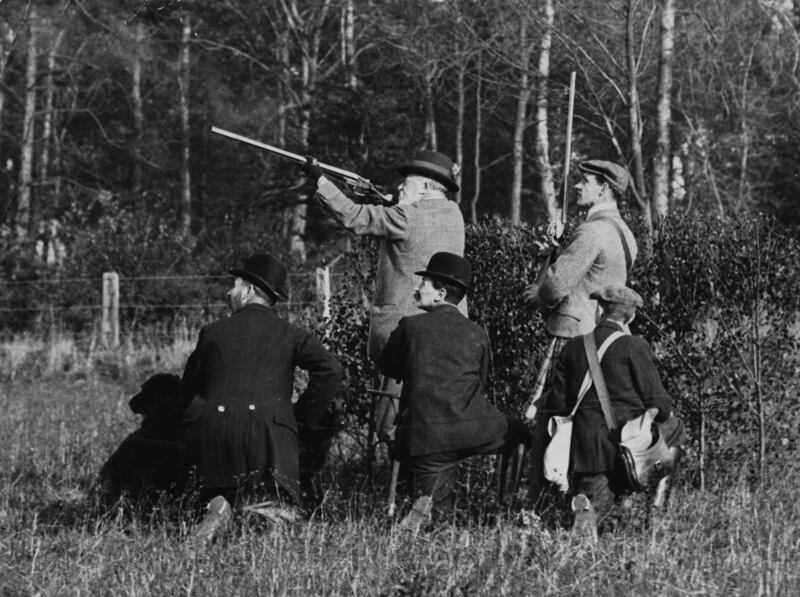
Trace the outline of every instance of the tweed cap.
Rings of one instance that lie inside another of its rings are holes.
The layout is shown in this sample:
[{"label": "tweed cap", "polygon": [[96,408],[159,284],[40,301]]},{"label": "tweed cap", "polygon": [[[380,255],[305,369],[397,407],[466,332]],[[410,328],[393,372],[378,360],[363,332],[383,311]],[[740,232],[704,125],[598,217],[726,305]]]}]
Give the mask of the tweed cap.
[{"label": "tweed cap", "polygon": [[602,303],[611,303],[631,305],[638,308],[643,305],[643,299],[637,292],[630,288],[623,286],[607,286],[590,294],[590,298],[594,299]]},{"label": "tweed cap", "polygon": [[624,195],[630,184],[630,176],[627,169],[613,162],[601,160],[588,160],[578,164],[578,169],[583,172],[593,174],[600,177],[619,193]]}]

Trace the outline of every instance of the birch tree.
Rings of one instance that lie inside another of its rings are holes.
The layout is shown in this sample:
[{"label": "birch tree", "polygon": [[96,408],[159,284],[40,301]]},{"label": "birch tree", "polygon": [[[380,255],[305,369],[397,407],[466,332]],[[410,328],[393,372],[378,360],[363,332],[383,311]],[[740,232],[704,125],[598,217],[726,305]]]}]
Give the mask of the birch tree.
[{"label": "birch tree", "polygon": [[672,80],[672,67],[674,47],[675,0],[662,0],[661,13],[659,72],[657,98],[657,109],[656,122],[657,134],[655,155],[653,161],[653,198],[652,202],[654,215],[660,220],[666,217],[669,209],[670,163],[670,132]]},{"label": "birch tree", "polygon": [[24,114],[22,124],[16,224],[17,236],[21,239],[26,239],[31,231],[32,222],[31,217],[32,203],[35,132],[35,115],[37,95],[38,55],[38,42],[39,26],[36,7],[31,6],[28,16],[28,37],[26,47],[25,88],[24,95]]},{"label": "birch tree", "polygon": [[192,207],[191,174],[190,169],[191,163],[190,142],[191,136],[189,95],[191,66],[190,59],[190,46],[192,34],[192,27],[191,14],[187,11],[182,11],[180,19],[181,29],[181,38],[177,70],[180,110],[181,136],[181,155],[180,162],[181,194],[180,207],[182,235],[186,238],[191,237]]}]

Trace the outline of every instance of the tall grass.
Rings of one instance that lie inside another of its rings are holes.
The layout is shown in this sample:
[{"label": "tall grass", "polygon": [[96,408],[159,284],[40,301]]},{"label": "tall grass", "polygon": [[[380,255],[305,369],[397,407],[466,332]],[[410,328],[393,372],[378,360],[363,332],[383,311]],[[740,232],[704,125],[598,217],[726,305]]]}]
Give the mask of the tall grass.
[{"label": "tall grass", "polygon": [[258,519],[240,519],[227,534],[208,547],[193,553],[185,539],[191,521],[185,516],[138,519],[115,513],[102,517],[82,500],[103,460],[138,422],[125,403],[138,384],[63,377],[40,381],[5,381],[0,388],[0,438],[0,594],[112,595],[440,595],[616,594],[649,595],[794,595],[800,590],[800,507],[796,499],[799,470],[783,470],[754,490],[743,481],[705,494],[678,486],[667,514],[644,529],[642,512],[634,511],[629,527],[591,547],[562,529],[521,529],[503,516],[484,518],[493,522],[445,524],[412,538],[403,535],[382,512],[377,495],[366,484],[359,489],[334,485],[326,501],[308,523],[289,528],[270,527]]}]

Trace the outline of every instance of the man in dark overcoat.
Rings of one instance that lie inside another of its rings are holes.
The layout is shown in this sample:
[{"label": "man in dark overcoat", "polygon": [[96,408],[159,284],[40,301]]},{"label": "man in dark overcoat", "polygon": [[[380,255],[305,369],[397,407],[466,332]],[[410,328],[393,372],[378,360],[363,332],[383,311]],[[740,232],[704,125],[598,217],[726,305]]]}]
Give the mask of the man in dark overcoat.
[{"label": "man in dark overcoat", "polygon": [[[187,361],[182,380],[185,395],[195,397],[187,412],[187,454],[192,456],[204,495],[221,495],[229,501],[238,493],[276,490],[296,502],[299,498],[298,425],[315,426],[336,392],[341,380],[341,366],[308,331],[284,321],[275,313],[274,302],[285,298],[286,267],[270,255],[254,254],[245,261],[243,267],[230,270],[235,279],[228,295],[233,315],[202,328],[196,348]],[[296,403],[292,403],[294,367],[308,371],[308,385]]]},{"label": "man in dark overcoat", "polygon": [[[624,334],[609,345],[600,363],[618,429],[650,408],[658,409],[656,420],[670,449],[679,450],[686,439],[683,425],[672,413],[672,401],[663,386],[648,343],[644,338],[631,335],[628,327],[643,299],[628,287],[609,286],[593,293],[591,297],[599,303],[602,316],[593,332],[596,345],[600,346],[614,331]],[[584,397],[574,416],[570,457],[571,480],[570,485],[577,522],[583,517],[602,523],[613,512],[614,504],[625,491],[616,478],[616,442],[608,428],[594,383]],[[543,413],[547,416],[567,416],[576,403],[580,388],[589,366],[582,337],[576,337],[566,343],[556,362],[552,384],[543,398]]]},{"label": "man in dark overcoat", "polygon": [[412,484],[412,490],[431,501],[434,509],[446,515],[452,510],[457,467],[468,456],[496,453],[508,447],[512,449],[527,439],[524,425],[507,420],[486,398],[486,385],[490,362],[489,340],[485,330],[465,317],[456,307],[471,286],[471,267],[464,257],[440,251],[432,256],[425,270],[416,272],[422,279],[415,293],[416,303],[425,313],[402,318],[378,358],[378,366],[383,374],[403,382],[397,425],[395,452]]},{"label": "man in dark overcoat", "polygon": [[[404,178],[398,189],[398,200],[392,205],[370,205],[354,203],[336,186],[310,158],[304,169],[311,180],[316,183],[316,198],[341,225],[358,235],[379,237],[381,243],[378,258],[374,295],[370,312],[369,356],[374,362],[401,318],[421,312],[414,301],[413,294],[416,283],[414,272],[423,269],[434,252],[444,251],[464,256],[464,221],[458,205],[447,197],[446,193],[458,191],[459,187],[456,179],[457,167],[446,155],[433,151],[423,151],[397,169]],[[390,441],[392,437],[391,421],[395,414],[393,404],[382,398],[377,418],[377,427],[380,439]],[[399,395],[400,387],[385,379],[381,389],[388,394]],[[462,301],[458,308],[466,315],[466,301]]]}]

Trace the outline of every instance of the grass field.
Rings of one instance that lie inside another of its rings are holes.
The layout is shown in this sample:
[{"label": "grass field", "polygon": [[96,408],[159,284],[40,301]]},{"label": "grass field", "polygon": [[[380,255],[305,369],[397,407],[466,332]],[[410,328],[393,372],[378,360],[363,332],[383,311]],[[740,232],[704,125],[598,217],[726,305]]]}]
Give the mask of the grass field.
[{"label": "grass field", "polygon": [[538,595],[795,595],[800,593],[800,506],[797,499],[800,472],[797,468],[777,470],[755,491],[743,483],[701,494],[688,487],[677,487],[668,512],[648,529],[636,523],[613,537],[602,537],[597,546],[587,545],[563,530],[519,528],[503,516],[486,516],[493,522],[441,526],[412,538],[403,536],[375,505],[377,494],[366,488],[334,487],[323,508],[307,523],[292,528],[270,527],[258,520],[244,519],[218,541],[197,554],[188,548],[184,538],[189,527],[181,517],[146,522],[119,516],[100,517],[82,500],[97,470],[116,444],[139,423],[126,404],[136,385],[89,379],[2,382],[0,395],[0,595]]}]

